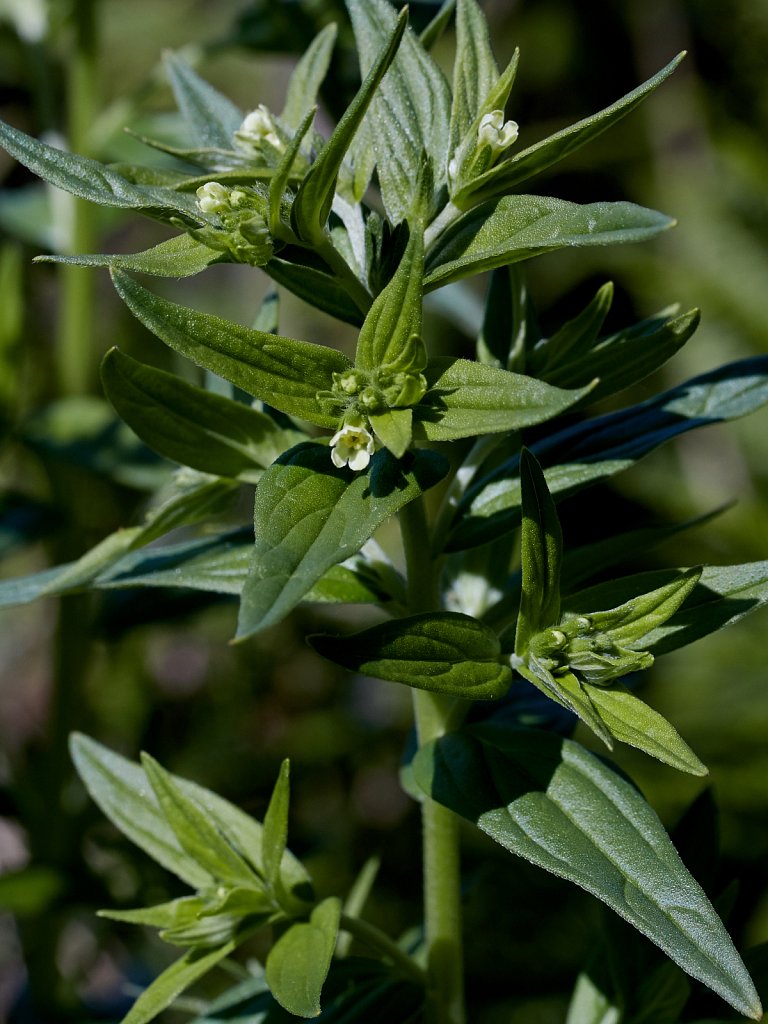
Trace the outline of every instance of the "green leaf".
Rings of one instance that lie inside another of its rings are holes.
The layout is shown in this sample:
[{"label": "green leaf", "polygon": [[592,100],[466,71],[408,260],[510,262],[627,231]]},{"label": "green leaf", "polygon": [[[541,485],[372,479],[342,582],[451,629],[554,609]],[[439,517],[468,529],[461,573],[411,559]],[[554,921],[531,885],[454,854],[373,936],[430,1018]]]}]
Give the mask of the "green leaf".
[{"label": "green leaf", "polygon": [[456,0],[443,0],[443,2],[435,15],[419,36],[419,40],[424,49],[428,51],[439,41],[451,20],[453,14],[456,7]]},{"label": "green leaf", "polygon": [[540,466],[529,450],[523,448],[520,459],[522,510],[521,553],[522,578],[520,603],[515,642],[515,653],[519,656],[525,655],[531,637],[542,630],[557,624],[560,617],[560,577],[562,558],[562,532],[554,502],[550,495]]},{"label": "green leaf", "polygon": [[677,316],[667,318],[661,314],[603,339],[588,352],[576,353],[570,358],[561,359],[536,374],[543,379],[560,387],[574,387],[596,378],[600,379],[589,400],[596,401],[641,381],[661,366],[687,342],[698,327],[700,316],[698,308]]},{"label": "green leaf", "polygon": [[422,299],[421,286],[423,274],[423,234],[415,225],[411,230],[407,246],[399,265],[390,281],[377,297],[366,316],[359,335],[354,365],[361,369],[411,372],[423,370],[426,363],[426,351],[420,337],[422,327],[421,312]]},{"label": "green leaf", "polygon": [[341,372],[351,366],[346,357],[334,349],[246,328],[222,319],[174,304],[153,294],[120,272],[113,272],[115,286],[124,301],[141,322],[174,350],[282,411],[325,427],[335,427],[338,418],[323,412],[317,397],[318,391],[331,390],[334,372]]},{"label": "green leaf", "polygon": [[681,53],[665,67],[640,86],[607,108],[576,123],[531,146],[493,168],[467,186],[455,199],[458,205],[475,203],[510,191],[524,181],[536,175],[592,140],[633,110],[648,95],[653,91],[674,71],[685,55]]},{"label": "green leaf", "polygon": [[384,449],[375,454],[367,471],[359,474],[333,467],[328,446],[310,442],[293,448],[264,473],[257,490],[254,513],[255,537],[252,565],[243,592],[237,638],[242,639],[277,622],[303,598],[330,567],[355,554],[383,522],[446,475],[447,462],[435,452],[417,451],[399,462]]},{"label": "green leaf", "polygon": [[556,675],[532,653],[528,659],[528,665],[516,664],[515,669],[520,675],[547,696],[569,710],[588,726],[609,749],[613,750],[614,745],[611,734],[594,705],[579,678],[573,672],[561,671]]},{"label": "green leaf", "polygon": [[[365,141],[375,152],[379,180],[385,209],[391,222],[397,224],[409,217],[416,194],[424,152],[434,161],[435,185],[439,187],[445,180],[449,144],[450,90],[441,71],[410,29],[405,34],[396,57],[373,99],[365,125]],[[366,76],[395,27],[396,15],[391,5],[383,0],[347,0],[359,56],[362,77]]]},{"label": "green leaf", "polygon": [[498,698],[506,692],[512,680],[511,668],[500,662],[501,648],[496,634],[474,618],[452,611],[417,615],[383,623],[348,636],[312,636],[308,641],[321,655],[349,670],[468,700]]},{"label": "green leaf", "polygon": [[289,759],[284,759],[266,812],[263,825],[262,856],[265,878],[269,886],[273,889],[277,888],[280,878],[280,869],[287,842],[288,821],[290,790],[289,778],[290,764]]},{"label": "green leaf", "polygon": [[526,350],[535,340],[531,321],[532,309],[529,299],[524,275],[520,268],[514,264],[507,267],[496,268],[492,271],[486,299],[482,326],[477,343],[477,358],[482,363],[504,369],[524,368]]},{"label": "green leaf", "polygon": [[565,1024],[619,1024],[621,1017],[621,1011],[595,983],[587,973],[580,973],[569,1005]]},{"label": "green leaf", "polygon": [[285,103],[280,120],[290,128],[297,128],[316,103],[318,92],[327,73],[337,34],[337,27],[335,23],[330,23],[314,38],[293,71],[288,85]]},{"label": "green leaf", "polygon": [[669,722],[619,683],[615,683],[609,688],[599,686],[583,681],[582,685],[598,713],[610,732],[616,739],[639,749],[663,762],[682,771],[698,776],[705,776],[708,770]]},{"label": "green leaf", "polygon": [[279,428],[272,418],[245,405],[187,383],[171,374],[144,365],[112,348],[102,362],[101,375],[106,395],[120,416],[146,444],[166,457],[203,472],[255,482],[264,468],[303,437],[300,432]]},{"label": "green leaf", "polygon": [[710,987],[740,1012],[759,1019],[761,1011],[756,991],[728,935],[700,886],[685,869],[657,816],[634,787],[577,744],[545,732],[501,730],[487,725],[448,735],[424,747],[416,756],[414,767],[418,783],[429,796],[473,822],[503,847],[560,877],[566,878],[599,898],[657,945],[689,974]]},{"label": "green leaf", "polygon": [[273,996],[288,1012],[301,1017],[318,1017],[321,1011],[320,996],[331,962],[337,939],[341,907],[341,902],[332,896],[318,904],[312,912],[309,922],[294,924],[282,935],[271,949],[266,962],[266,979]]},{"label": "green leaf", "polygon": [[[209,889],[215,884],[211,874],[183,849],[161,810],[144,771],[141,767],[82,734],[74,733],[70,740],[70,750],[77,770],[90,795],[108,818],[134,843],[160,864],[195,889]],[[174,785],[206,815],[209,821],[259,873],[263,874],[261,851],[263,830],[261,824],[224,799],[197,784],[174,775],[169,775]],[[282,880],[298,911],[312,894],[308,875],[298,860],[287,850],[282,862]]]},{"label": "green leaf", "polygon": [[49,146],[0,121],[0,143],[17,160],[38,176],[72,194],[100,205],[119,208],[140,210],[160,219],[168,220],[179,217],[194,224],[200,223],[200,214],[195,198],[167,187],[135,185],[116,171],[93,160]]},{"label": "green leaf", "polygon": [[283,226],[284,197],[295,161],[302,143],[314,120],[317,111],[317,107],[312,107],[308,112],[294,134],[293,138],[284,153],[269,184],[268,197],[269,214],[268,219],[270,233],[277,238],[285,237],[286,232]]},{"label": "green leaf", "polygon": [[412,409],[391,409],[381,414],[369,416],[370,425],[377,437],[395,458],[401,459],[410,446],[412,438]]},{"label": "green leaf", "polygon": [[35,257],[34,262],[55,263],[89,267],[107,267],[171,278],[183,278],[195,275],[214,264],[229,261],[224,253],[212,249],[183,233],[142,252],[134,254],[90,254],[69,256],[47,255]]},{"label": "green leaf", "polygon": [[[698,582],[684,605],[663,623],[652,628],[643,636],[642,647],[656,656],[685,646],[738,620],[768,603],[768,560],[729,566],[705,566]],[[682,570],[661,570],[627,577],[582,591],[567,598],[565,602],[566,609],[577,614],[576,609],[596,600],[612,602],[630,600],[642,594],[649,588],[667,585],[677,577]]]},{"label": "green leaf", "polygon": [[201,950],[190,950],[157,977],[137,1000],[120,1024],[147,1024],[173,1003],[175,999],[195,982],[228,956],[237,948],[238,940],[233,940],[211,951]]},{"label": "green leaf", "polygon": [[487,202],[465,214],[441,234],[427,254],[426,265],[425,290],[430,290],[467,276],[565,247],[619,244],[644,241],[671,227],[675,222],[663,214],[626,202],[578,204],[552,198],[527,195],[512,195]]},{"label": "green leaf", "polygon": [[[346,323],[359,327],[363,321],[363,316],[357,305],[351,300],[347,291],[339,284],[337,279],[320,268],[281,258],[273,257],[263,269],[278,283],[312,306]],[[286,251],[282,250],[282,255],[286,256]]]},{"label": "green leaf", "polygon": [[[768,357],[762,356],[731,363],[695,378],[637,405],[585,421],[551,435],[530,447],[543,468],[550,493],[562,497],[632,466],[637,460],[672,438],[693,429],[746,415],[768,403]],[[520,523],[520,485],[518,460],[515,456],[467,491],[460,505],[460,521],[449,540],[449,550],[483,543],[512,529]]]},{"label": "green leaf", "polygon": [[459,0],[456,11],[456,52],[454,60],[453,95],[450,123],[450,153],[455,152],[480,111],[481,106],[498,78],[498,71],[489,41],[487,21],[475,0]]},{"label": "green leaf", "polygon": [[403,11],[396,19],[393,12],[393,25],[383,38],[369,70],[358,92],[344,113],[326,144],[306,175],[296,196],[292,209],[292,218],[299,237],[310,242],[318,242],[324,239],[326,225],[333,200],[338,174],[347,151],[380,84],[385,73],[392,63],[399,47],[407,24],[407,11]]},{"label": "green leaf", "polygon": [[164,55],[165,69],[177,103],[196,145],[205,148],[232,150],[233,136],[243,121],[243,113],[234,103],[204,80],[186,63],[179,56],[167,51]]},{"label": "green leaf", "polygon": [[613,302],[614,287],[612,282],[607,282],[598,291],[590,303],[574,318],[566,322],[550,337],[542,340],[529,354],[527,368],[538,376],[543,372],[556,373],[561,362],[572,359],[578,366],[595,343]]},{"label": "green leaf", "polygon": [[588,393],[589,388],[570,391],[558,389],[536,379],[468,360],[439,357],[430,360],[425,372],[429,387],[423,399],[414,409],[414,437],[442,441],[491,433],[505,432],[545,421],[560,414]]},{"label": "green leaf", "polygon": [[158,801],[160,810],[174,833],[182,849],[218,882],[231,885],[244,885],[260,889],[259,880],[249,866],[198,806],[182,792],[168,772],[147,754],[142,754],[142,767]]}]

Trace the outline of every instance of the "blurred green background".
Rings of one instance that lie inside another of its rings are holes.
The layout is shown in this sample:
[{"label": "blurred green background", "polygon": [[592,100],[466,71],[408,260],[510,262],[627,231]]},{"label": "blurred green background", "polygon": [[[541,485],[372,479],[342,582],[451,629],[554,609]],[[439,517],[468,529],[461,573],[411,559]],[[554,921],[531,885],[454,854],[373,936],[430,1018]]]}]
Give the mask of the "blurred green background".
[{"label": "blurred green background", "polygon": [[[132,999],[125,985],[146,983],[172,952],[145,933],[95,919],[97,906],[131,906],[176,895],[174,883],[104,822],[73,776],[64,744],[71,728],[82,730],[130,756],[145,748],[172,770],[193,777],[261,817],[282,756],[294,761],[291,847],[306,859],[321,894],[343,893],[369,855],[383,857],[369,915],[395,935],[419,922],[420,860],[418,813],[398,785],[399,762],[411,725],[406,688],[345,675],[315,657],[302,642],[306,631],[360,620],[365,610],[304,607],[287,622],[243,646],[229,647],[236,611],[233,601],[167,591],[142,591],[43,601],[0,618],[0,909],[0,1019],[13,1024],[118,1019]],[[768,4],[765,0],[516,0],[484,3],[500,63],[519,45],[523,56],[510,107],[524,145],[610,103],[686,48],[684,66],[638,111],[535,184],[540,193],[581,201],[629,199],[677,216],[678,228],[650,245],[549,255],[529,264],[529,280],[545,332],[579,310],[606,279],[618,287],[609,331],[673,305],[702,307],[702,328],[664,370],[604,408],[628,404],[719,364],[768,349]],[[0,153],[0,570],[15,576],[75,557],[110,531],[138,521],[150,493],[170,471],[115,422],[98,389],[97,361],[112,344],[194,380],[194,373],[130,318],[102,272],[30,264],[40,252],[138,251],[165,236],[157,225],[110,211],[83,211]],[[339,60],[325,93],[320,129],[326,129],[356,86],[356,62],[341,0],[173,0],[0,0],[0,117],[33,134],[70,140],[73,148],[108,161],[165,161],[121,129],[180,141],[184,137],[158,62],[163,48],[178,50],[246,111],[262,102],[278,108],[295,55],[327,21],[340,19]],[[668,716],[712,771],[706,784],[622,750],[619,758],[669,825],[709,783],[718,805],[723,858],[715,886],[741,880],[730,923],[744,947],[768,940],[768,666],[765,616],[758,616],[658,662],[644,684],[644,698]],[[625,525],[686,519],[738,499],[713,522],[650,552],[628,552],[627,569],[764,559],[768,532],[768,424],[764,415],[687,435],[603,489],[593,489],[562,504],[566,543],[578,544]],[[466,893],[470,995],[479,1008],[472,1024],[558,1023],[598,918],[595,902],[468,835]],[[270,284],[251,268],[223,266],[184,282],[152,281],[152,287],[187,304],[248,324]],[[484,282],[450,288],[430,309],[426,334],[431,345],[468,351],[481,314]],[[349,347],[351,332],[286,295],[281,308],[281,333]],[[423,26],[437,5],[416,1],[411,17]],[[451,67],[451,33],[435,49],[441,65]],[[699,1016],[722,1016],[722,1007],[700,996]]]}]

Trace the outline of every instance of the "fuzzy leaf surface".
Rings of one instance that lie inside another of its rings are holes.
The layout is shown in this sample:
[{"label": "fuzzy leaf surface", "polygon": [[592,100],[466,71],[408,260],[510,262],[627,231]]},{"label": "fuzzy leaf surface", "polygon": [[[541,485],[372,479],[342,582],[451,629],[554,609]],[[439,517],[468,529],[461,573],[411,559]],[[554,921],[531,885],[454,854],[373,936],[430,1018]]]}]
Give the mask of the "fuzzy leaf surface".
[{"label": "fuzzy leaf surface", "polygon": [[112,274],[119,294],[137,318],[171,348],[281,411],[326,427],[335,427],[337,418],[322,411],[316,392],[331,389],[333,372],[341,372],[351,365],[345,356],[331,348],[246,328],[217,317],[197,312],[156,296],[119,271]]},{"label": "fuzzy leaf surface", "polygon": [[414,409],[414,437],[442,441],[491,433],[505,432],[544,421],[558,415],[577,402],[589,392],[589,387],[571,391],[555,388],[539,380],[469,360],[439,357],[431,359],[425,371],[428,389],[423,399]]},{"label": "fuzzy leaf surface", "polygon": [[183,233],[142,252],[133,254],[88,254],[67,256],[49,255],[36,257],[35,262],[57,263],[87,267],[106,267],[172,278],[184,278],[198,274],[213,264],[227,261],[227,257],[222,252],[211,249]]},{"label": "fuzzy leaf surface", "polygon": [[324,27],[312,41],[292,72],[286,94],[286,99],[281,116],[281,121],[291,128],[297,128],[316,103],[318,93],[328,69],[337,34],[337,27],[335,23],[330,23]]},{"label": "fuzzy leaf surface", "polygon": [[266,979],[273,996],[288,1012],[301,1017],[318,1017],[321,1011],[320,995],[329,970],[338,934],[341,904],[337,898],[331,896],[315,907],[308,922],[295,923],[281,936],[269,952],[266,963]]},{"label": "fuzzy leaf surface", "polygon": [[426,258],[425,290],[431,290],[461,278],[562,248],[627,243],[644,241],[671,227],[675,221],[665,215],[627,202],[597,203],[582,205],[548,197],[524,195],[512,195],[484,203],[465,214],[439,236]]},{"label": "fuzzy leaf surface", "polygon": [[139,997],[120,1024],[147,1024],[173,1003],[176,998],[236,949],[238,944],[235,939],[213,950],[190,950],[159,975]]},{"label": "fuzzy leaf surface", "polygon": [[300,432],[280,428],[272,418],[243,404],[187,383],[174,375],[141,363],[113,348],[102,361],[101,376],[106,395],[120,416],[147,445],[168,458],[206,473],[255,481],[263,470],[284,451],[303,438]]},{"label": "fuzzy leaf surface", "polygon": [[441,479],[447,471],[447,461],[435,452],[419,451],[398,462],[385,449],[376,453],[365,473],[355,474],[347,468],[337,469],[332,465],[328,446],[310,442],[290,450],[263,474],[257,491],[254,511],[255,539],[251,569],[243,591],[237,637],[242,639],[275,623],[301,601],[328,569],[356,553],[384,521]]},{"label": "fuzzy leaf surface", "polygon": [[762,1012],[755,988],[732,942],[706,895],[684,866],[658,818],[636,789],[578,744],[545,733],[480,726],[446,736],[419,751],[414,764],[417,782],[428,795],[471,821],[509,851],[590,891],[656,944],[685,971],[714,990],[739,1011],[756,1018]]},{"label": "fuzzy leaf surface", "polygon": [[198,75],[188,64],[175,54],[169,52],[164,55],[165,68],[178,106],[196,145],[205,148],[232,150],[234,132],[239,128],[244,115],[235,104]]},{"label": "fuzzy leaf surface", "polygon": [[[736,418],[755,411],[768,403],[768,357],[756,357],[729,364],[697,377],[640,404],[579,423],[530,446],[543,468],[550,493],[563,497],[599,480],[624,470],[665,442],[690,430]],[[515,456],[467,492],[460,506],[461,519],[449,541],[449,548],[458,549],[485,542],[514,528],[520,521],[520,492],[519,459]]]},{"label": "fuzzy leaf surface", "polygon": [[353,671],[431,691],[447,694],[469,700],[498,698],[506,692],[512,680],[511,668],[500,663],[501,648],[496,633],[473,618],[458,613],[440,612],[413,616],[383,623],[348,636],[313,636],[309,642],[321,655]]}]

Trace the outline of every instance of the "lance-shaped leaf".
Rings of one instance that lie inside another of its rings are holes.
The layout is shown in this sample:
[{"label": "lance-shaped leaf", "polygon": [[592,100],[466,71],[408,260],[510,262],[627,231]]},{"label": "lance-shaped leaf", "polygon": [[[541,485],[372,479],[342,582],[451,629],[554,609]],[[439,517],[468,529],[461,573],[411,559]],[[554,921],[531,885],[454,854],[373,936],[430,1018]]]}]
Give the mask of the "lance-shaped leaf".
[{"label": "lance-shaped leaf", "polygon": [[498,698],[506,692],[512,680],[511,669],[500,662],[501,650],[498,638],[492,630],[470,616],[451,612],[438,612],[418,615],[383,623],[348,636],[313,636],[308,640],[321,655],[353,671],[468,700]]},{"label": "lance-shaped leaf", "polygon": [[146,1024],[153,1020],[195,982],[228,956],[237,948],[238,940],[231,941],[212,950],[190,950],[159,975],[139,997],[129,1012],[123,1019],[122,1024]]},{"label": "lance-shaped leaf", "polygon": [[560,575],[562,559],[562,532],[554,502],[550,496],[542,470],[535,458],[527,449],[522,449],[520,461],[522,507],[521,555],[521,593],[515,641],[515,654],[522,657],[527,652],[530,639],[533,635],[556,624],[560,617]]},{"label": "lance-shaped leaf", "polygon": [[[364,142],[375,151],[379,182],[386,211],[391,222],[396,224],[408,218],[415,198],[424,152],[434,160],[435,183],[438,187],[445,179],[449,139],[450,91],[443,74],[412,31],[408,30],[389,71],[374,97],[365,125]],[[366,76],[396,26],[396,15],[391,5],[384,0],[347,0],[359,56],[362,76]]]},{"label": "lance-shaped leaf", "polygon": [[[643,403],[579,423],[530,446],[543,468],[550,492],[561,497],[630,467],[639,459],[670,439],[692,429],[740,417],[756,410],[768,402],[768,357],[758,357],[729,364],[690,380]],[[460,519],[449,541],[449,549],[458,549],[483,543],[517,526],[520,521],[520,493],[519,460],[515,456],[467,491],[460,507]]]},{"label": "lance-shaped leaf", "polygon": [[295,199],[292,209],[292,218],[298,235],[306,241],[314,242],[321,241],[325,236],[325,229],[333,200],[338,173],[350,144],[366,113],[386,71],[390,67],[400,45],[407,23],[407,11],[403,11],[395,20],[391,29],[382,41],[377,54],[358,92],[347,109],[318,157],[305,177]]},{"label": "lance-shaped leaf", "polygon": [[281,865],[287,842],[290,787],[289,779],[290,763],[286,758],[281,765],[280,772],[271,797],[263,822],[262,859],[266,881],[274,889],[279,883]]},{"label": "lance-shaped leaf", "polygon": [[541,340],[528,355],[527,366],[530,371],[540,375],[545,371],[557,372],[559,364],[571,359],[579,363],[594,345],[612,305],[614,289],[613,282],[607,282],[598,291],[592,300],[577,316],[563,324],[557,331],[548,338]]},{"label": "lance-shaped leaf", "polygon": [[545,695],[573,713],[593,731],[611,751],[614,746],[612,736],[579,679],[571,672],[559,672],[556,676],[536,655],[530,655],[527,660],[528,664],[515,664],[516,671],[526,680],[534,685]]},{"label": "lance-shaped leaf", "polygon": [[468,360],[438,357],[430,361],[425,371],[429,389],[414,410],[414,437],[441,441],[492,433],[505,432],[545,421],[558,415],[577,402],[589,392],[589,387],[575,390],[562,390],[530,377]]},{"label": "lance-shaped leaf", "polygon": [[198,75],[191,67],[175,54],[168,52],[164,56],[165,69],[178,106],[196,145],[207,148],[231,150],[234,132],[239,128],[244,115],[235,104]]},{"label": "lance-shaped leaf", "polygon": [[684,866],[656,815],[635,788],[578,744],[546,733],[478,727],[447,736],[419,750],[414,763],[416,781],[429,796],[473,822],[506,849],[594,894],[655,943],[686,972],[714,990],[739,1011],[758,1020],[762,1012],[758,996],[738,953],[704,892]]},{"label": "lance-shaped leaf", "polygon": [[498,69],[491,49],[487,23],[481,9],[474,0],[458,0],[456,12],[456,52],[454,64],[450,133],[450,152],[454,153],[479,113],[481,105],[498,79]]},{"label": "lance-shaped leaf", "polygon": [[168,458],[206,473],[255,481],[263,470],[284,451],[303,439],[300,432],[280,428],[272,418],[245,405],[190,384],[169,373],[142,364],[113,348],[102,361],[101,376],[106,395],[122,419],[152,448]]},{"label": "lance-shaped leaf", "polygon": [[446,459],[434,452],[418,451],[402,460],[395,460],[386,449],[376,452],[366,473],[355,474],[347,468],[337,470],[332,463],[328,446],[308,442],[289,451],[264,473],[257,490],[254,513],[255,537],[251,570],[243,591],[237,635],[240,640],[275,623],[302,600],[328,569],[356,553],[385,520],[443,478],[448,468]]},{"label": "lance-shaped leaf", "polygon": [[639,323],[630,328],[604,338],[589,351],[574,353],[571,357],[555,361],[536,374],[545,380],[560,387],[579,386],[595,378],[600,378],[589,400],[598,400],[642,380],[661,366],[687,342],[698,327],[700,317],[699,310],[693,309],[683,314],[669,317],[661,315]]},{"label": "lance-shaped leaf", "polygon": [[308,922],[295,923],[281,936],[269,952],[266,963],[266,979],[275,1000],[290,1013],[302,1017],[316,1017],[321,1013],[320,999],[322,988],[329,970],[338,934],[341,906],[340,900],[332,897],[324,900],[315,907]]},{"label": "lance-shaped leaf", "polygon": [[[70,741],[71,754],[79,775],[91,796],[106,816],[134,843],[160,864],[195,889],[209,889],[215,884],[212,874],[183,848],[163,813],[143,768],[82,734],[73,734]],[[261,824],[232,804],[210,791],[190,781],[168,773],[173,785],[207,817],[210,825],[223,835],[232,847],[262,875],[264,871],[261,853],[263,830]],[[282,879],[299,912],[312,895],[309,877],[300,862],[286,849],[281,866]]]},{"label": "lance-shaped leaf", "polygon": [[363,320],[363,315],[346,290],[339,284],[337,279],[322,269],[293,259],[297,250],[291,250],[291,260],[287,259],[288,250],[281,250],[281,258],[273,257],[263,269],[278,283],[309,304],[346,323],[359,327]]},{"label": "lance-shaped leaf", "polygon": [[422,324],[421,319],[423,263],[423,235],[418,227],[414,225],[401,261],[391,280],[377,297],[366,317],[359,335],[355,359],[355,366],[365,370],[422,371],[426,363],[426,351],[420,337]]},{"label": "lance-shaped leaf", "polygon": [[0,121],[0,143],[11,155],[35,174],[52,184],[79,197],[101,205],[120,208],[140,210],[159,219],[168,220],[179,217],[193,224],[200,223],[200,212],[194,197],[167,187],[134,184],[116,171],[89,158],[66,152],[41,142]]},{"label": "lance-shaped leaf", "polygon": [[184,278],[198,274],[213,264],[229,261],[226,254],[209,248],[185,233],[167,240],[145,251],[133,254],[88,254],[68,256],[46,255],[36,257],[34,262],[58,263],[88,267],[106,267],[172,278]]},{"label": "lance-shaped leaf", "polygon": [[[284,197],[294,164],[302,143],[313,122],[317,111],[317,107],[312,107],[306,114],[301,123],[297,128],[279,163],[269,184],[268,197],[269,212],[268,223],[270,233],[277,238],[285,237],[286,233],[283,223],[284,203]],[[288,238],[294,238],[289,234]]]},{"label": "lance-shaped leaf", "polygon": [[287,90],[285,103],[280,120],[290,128],[297,128],[308,112],[316,103],[318,92],[326,75],[337,34],[337,27],[335,23],[330,23],[314,38],[292,72]]},{"label": "lance-shaped leaf", "polygon": [[114,282],[119,294],[137,318],[171,348],[278,409],[324,427],[335,427],[338,418],[323,411],[317,397],[318,391],[331,390],[334,372],[342,372],[351,365],[346,357],[334,349],[243,327],[220,318],[179,306],[153,294],[122,273],[113,271]]},{"label": "lance-shaped leaf", "polygon": [[698,776],[707,775],[706,767],[668,721],[618,682],[608,688],[599,686],[583,681],[582,686],[600,717],[613,737],[638,749],[677,769]]},{"label": "lance-shaped leaf", "polygon": [[[656,656],[687,645],[738,620],[768,603],[768,560],[729,566],[705,566],[685,605],[677,610],[663,624],[654,626],[645,634],[641,646]],[[661,570],[627,577],[591,588],[569,597],[564,602],[567,610],[576,614],[594,601],[631,601],[651,588],[669,585],[683,570]]]},{"label": "lance-shaped leaf", "polygon": [[532,348],[539,336],[535,323],[533,307],[529,298],[524,273],[514,264],[507,267],[496,268],[491,274],[486,300],[482,326],[477,343],[477,357],[480,362],[493,366],[509,369],[526,368],[527,350]]},{"label": "lance-shaped leaf", "polygon": [[465,188],[453,201],[463,207],[509,191],[589,142],[629,113],[673,72],[683,58],[682,52],[659,72],[637,88],[613,104],[599,112],[584,119],[521,151],[511,158],[497,165]]},{"label": "lance-shaped leaf", "polygon": [[426,265],[425,290],[431,290],[461,278],[562,248],[641,242],[671,227],[675,222],[665,215],[627,202],[597,203],[582,205],[548,197],[525,195],[514,195],[487,202],[465,214],[441,234],[427,254]]}]

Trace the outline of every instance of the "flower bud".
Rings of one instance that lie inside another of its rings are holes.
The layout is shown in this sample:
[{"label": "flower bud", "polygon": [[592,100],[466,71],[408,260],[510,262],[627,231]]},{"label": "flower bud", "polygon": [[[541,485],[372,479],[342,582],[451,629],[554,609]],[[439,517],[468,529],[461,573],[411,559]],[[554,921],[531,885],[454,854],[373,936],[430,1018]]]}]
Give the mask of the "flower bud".
[{"label": "flower bud", "polygon": [[507,148],[517,139],[519,131],[518,125],[514,120],[504,121],[504,112],[500,110],[495,110],[482,117],[478,129],[478,145],[489,145],[495,155]]},{"label": "flower bud", "polygon": [[273,148],[280,151],[284,150],[284,144],[277,133],[274,118],[265,105],[261,104],[258,108],[248,113],[239,128],[234,134],[235,145],[242,150],[249,153],[257,153],[264,142]]},{"label": "flower bud", "polygon": [[196,191],[198,205],[202,213],[218,215],[230,211],[230,190],[219,182],[211,181],[199,187]]}]

